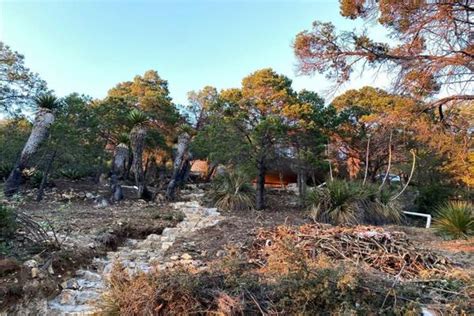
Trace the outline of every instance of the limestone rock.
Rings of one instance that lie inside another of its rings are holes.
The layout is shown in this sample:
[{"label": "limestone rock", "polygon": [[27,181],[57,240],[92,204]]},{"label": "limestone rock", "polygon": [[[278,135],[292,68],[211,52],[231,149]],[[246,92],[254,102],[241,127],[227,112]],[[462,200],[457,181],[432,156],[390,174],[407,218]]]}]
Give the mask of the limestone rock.
[{"label": "limestone rock", "polygon": [[192,258],[192,256],[190,254],[186,253],[185,253],[181,255],[181,259],[187,260],[191,260]]},{"label": "limestone rock", "polygon": [[38,266],[38,262],[36,260],[32,259],[30,260],[28,260],[23,263],[24,266],[28,268],[37,268]]},{"label": "limestone rock", "polygon": [[39,277],[40,271],[38,268],[35,267],[31,269],[31,276],[32,278],[36,278]]},{"label": "limestone rock", "polygon": [[65,280],[62,284],[61,282],[61,287],[64,289],[71,289],[75,290],[79,289],[79,285],[76,279],[70,279],[66,281]]}]

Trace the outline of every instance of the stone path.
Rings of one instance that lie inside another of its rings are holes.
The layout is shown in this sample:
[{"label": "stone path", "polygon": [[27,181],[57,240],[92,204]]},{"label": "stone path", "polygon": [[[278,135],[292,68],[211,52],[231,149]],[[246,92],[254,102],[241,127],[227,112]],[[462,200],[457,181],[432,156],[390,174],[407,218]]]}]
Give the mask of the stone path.
[{"label": "stone path", "polygon": [[[185,217],[175,228],[165,228],[162,235],[151,234],[144,240],[129,239],[116,252],[109,252],[105,258],[96,258],[88,270],[78,270],[75,277],[62,284],[63,290],[57,297],[48,302],[48,315],[91,315],[99,312],[95,304],[100,298],[105,289],[105,281],[115,262],[119,260],[126,269],[132,274],[140,271],[147,272],[153,268],[162,269],[166,268],[168,263],[164,261],[164,253],[172,246],[177,237],[184,237],[197,230],[217,224],[222,218],[216,208],[206,208],[201,206],[198,201],[204,193],[200,192],[187,195],[183,197],[192,200],[188,202],[178,202],[170,204],[171,207],[184,213]],[[179,259],[190,264],[199,265],[199,262],[192,260],[191,256],[185,254]]]}]

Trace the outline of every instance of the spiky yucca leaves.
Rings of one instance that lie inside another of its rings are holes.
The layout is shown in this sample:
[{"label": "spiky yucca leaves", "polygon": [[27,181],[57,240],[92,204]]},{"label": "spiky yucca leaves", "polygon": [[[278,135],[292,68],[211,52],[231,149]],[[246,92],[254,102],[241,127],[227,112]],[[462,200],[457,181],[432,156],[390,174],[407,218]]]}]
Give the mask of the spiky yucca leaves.
[{"label": "spiky yucca leaves", "polygon": [[62,169],[59,171],[61,176],[68,179],[73,180],[78,180],[82,178],[86,175],[84,171],[81,171],[77,169],[71,168],[65,168],[67,169]]},{"label": "spiky yucca leaves", "polygon": [[15,214],[13,210],[2,204],[0,204],[0,237],[3,238],[10,237],[15,231],[16,227]]},{"label": "spiky yucca leaves", "polygon": [[148,121],[148,119],[147,115],[143,112],[137,109],[134,109],[130,111],[127,117],[128,122],[129,122],[132,127],[139,125],[141,125]]},{"label": "spiky yucca leaves", "polygon": [[436,212],[434,226],[437,231],[441,234],[454,239],[467,238],[474,235],[474,205],[471,203],[463,201],[453,201],[447,203],[444,205],[439,207]]},{"label": "spiky yucca leaves", "polygon": [[364,192],[358,185],[353,182],[349,182],[340,180],[334,180],[326,183],[326,186],[322,188],[317,188],[309,192],[307,196],[307,201],[310,206],[311,211],[315,220],[333,223],[334,224],[358,224],[362,210],[360,202],[365,196]]},{"label": "spiky yucca leaves", "polygon": [[254,208],[254,201],[255,191],[250,182],[250,178],[241,171],[234,171],[218,176],[214,179],[211,190],[209,194],[216,207],[224,210],[237,211],[248,210]]},{"label": "spiky yucca leaves", "polygon": [[311,216],[313,220],[331,223],[337,225],[353,225],[363,223],[374,224],[397,223],[401,222],[402,214],[399,202],[391,200],[392,196],[391,192],[387,190],[380,191],[377,186],[369,185],[364,185],[359,182],[351,182],[337,179],[326,183],[325,187],[312,189],[307,195],[306,199]]},{"label": "spiky yucca leaves", "polygon": [[35,102],[39,109],[40,108],[52,110],[53,110],[59,107],[61,103],[60,102],[55,96],[50,94],[46,94],[35,98]]},{"label": "spiky yucca leaves", "polygon": [[121,133],[117,136],[116,140],[117,144],[129,144],[130,138],[130,137],[128,133]]},{"label": "spiky yucca leaves", "polygon": [[364,208],[364,222],[370,224],[381,224],[394,223],[398,224],[401,223],[403,216],[401,203],[397,200],[393,200],[394,193],[388,188],[380,190],[379,186],[374,184],[367,184],[361,187],[366,191],[367,200],[362,201]]}]

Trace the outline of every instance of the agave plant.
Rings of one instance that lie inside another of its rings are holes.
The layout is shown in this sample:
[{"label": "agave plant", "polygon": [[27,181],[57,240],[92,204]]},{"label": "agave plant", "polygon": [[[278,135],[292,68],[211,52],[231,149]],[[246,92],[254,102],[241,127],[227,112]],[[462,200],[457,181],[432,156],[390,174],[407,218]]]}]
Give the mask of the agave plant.
[{"label": "agave plant", "polygon": [[53,110],[59,107],[60,106],[60,102],[55,96],[50,94],[46,94],[35,98],[35,102],[39,109],[40,108],[52,110]]},{"label": "agave plant", "polygon": [[471,203],[463,201],[454,201],[445,204],[437,208],[434,224],[434,228],[441,234],[454,239],[467,238],[474,234],[474,205]]},{"label": "agave plant", "polygon": [[224,210],[234,211],[251,210],[254,206],[255,191],[249,180],[249,177],[240,171],[234,171],[219,176],[214,179],[211,190],[209,194],[215,205],[217,207]]}]

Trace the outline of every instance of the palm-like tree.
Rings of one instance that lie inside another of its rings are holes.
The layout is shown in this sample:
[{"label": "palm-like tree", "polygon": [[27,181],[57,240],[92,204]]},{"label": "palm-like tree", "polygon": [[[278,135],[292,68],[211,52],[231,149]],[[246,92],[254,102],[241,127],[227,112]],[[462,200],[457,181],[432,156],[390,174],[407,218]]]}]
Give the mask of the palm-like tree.
[{"label": "palm-like tree", "polygon": [[130,133],[130,143],[133,155],[132,168],[135,179],[135,182],[138,189],[138,198],[146,198],[149,193],[146,187],[142,160],[143,158],[143,153],[145,145],[145,140],[147,133],[147,124],[149,120],[145,113],[137,109],[134,109],[129,113],[128,118],[129,122],[133,127]]},{"label": "palm-like tree", "polygon": [[28,162],[37,151],[40,145],[48,136],[49,130],[55,119],[53,112],[56,109],[60,106],[60,101],[54,96],[49,94],[40,96],[35,99],[35,102],[38,108],[38,111],[34,120],[32,130],[28,139],[13,170],[11,172],[5,184],[4,192],[6,196],[11,196],[17,192],[18,192],[20,186],[22,173],[27,166]]},{"label": "palm-like tree", "polygon": [[189,157],[189,150],[188,150],[191,139],[191,137],[185,129],[179,136],[178,139],[176,155],[173,165],[173,174],[170,182],[167,187],[166,196],[168,200],[174,200],[175,196],[176,187],[183,181],[186,176],[187,168],[189,164],[189,159],[186,158],[187,154]]}]

